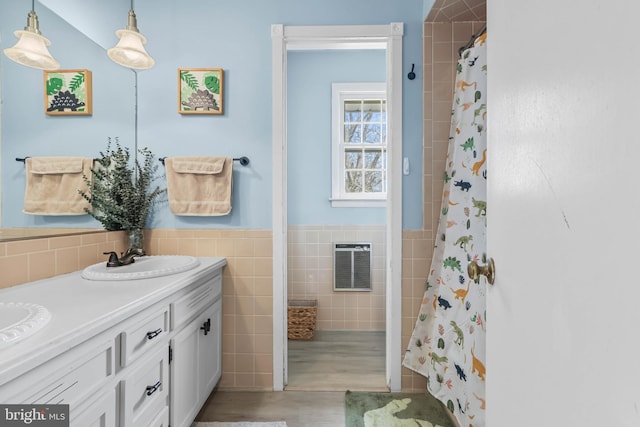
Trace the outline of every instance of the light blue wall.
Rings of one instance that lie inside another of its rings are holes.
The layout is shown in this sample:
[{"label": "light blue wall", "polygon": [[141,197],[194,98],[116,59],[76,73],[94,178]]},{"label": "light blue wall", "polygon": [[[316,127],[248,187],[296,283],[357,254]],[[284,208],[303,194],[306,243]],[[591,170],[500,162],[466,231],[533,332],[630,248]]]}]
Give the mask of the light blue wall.
[{"label": "light blue wall", "polygon": [[[412,81],[404,79],[403,155],[415,159],[422,159],[422,90],[421,83],[423,2],[419,0],[328,0],[321,2],[305,2],[298,0],[219,0],[213,1],[137,0],[135,6],[140,30],[148,39],[147,49],[156,61],[156,67],[138,73],[138,139],[140,147],[147,146],[159,157],[181,155],[210,155],[247,156],[252,160],[248,168],[235,164],[232,214],[221,217],[179,217],[172,214],[166,204],[158,206],[148,226],[159,228],[243,228],[270,229],[272,221],[271,108],[271,24],[303,25],[384,24],[401,21],[405,24],[403,72],[405,76],[415,62],[418,78]],[[46,117],[43,112],[42,73],[19,66],[1,56],[3,109],[2,130],[3,227],[42,226],[100,226],[88,217],[33,217],[21,213],[24,187],[24,169],[12,159],[29,155],[78,155],[95,156],[105,148],[107,136],[119,136],[123,143],[132,147],[133,129],[133,73],[109,63],[104,50],[91,41],[82,42],[79,34],[43,8],[36,7],[43,33],[52,41],[51,52],[65,68],[87,68],[94,72],[94,114],[90,117]],[[177,113],[177,68],[220,67],[224,69],[224,114],[220,116],[184,116]],[[403,180],[403,228],[418,229],[422,227],[422,167],[414,160],[411,174]],[[3,48],[13,44],[12,31],[24,26],[28,5],[10,0],[0,0],[0,32]],[[126,22],[126,12],[114,29],[123,28]],[[113,22],[111,15],[103,21]]]},{"label": "light blue wall", "polygon": [[[89,215],[69,217],[27,215],[22,213],[25,183],[24,163],[15,162],[15,158],[29,156],[80,156],[95,157],[105,148],[108,136],[118,136],[123,144],[129,146],[133,143],[134,121],[133,72],[115,64],[107,58],[102,48],[46,8],[36,6],[41,31],[52,43],[49,50],[65,69],[88,69],[92,71],[93,89],[93,116],[45,116],[43,72],[16,64],[2,55],[0,64],[2,76],[2,188],[3,227],[100,227]],[[17,40],[12,32],[25,26],[30,2],[11,2],[11,8],[8,0],[0,0],[2,7],[0,14],[1,49],[14,45]]]},{"label": "light blue wall", "polygon": [[368,51],[333,51],[289,52],[287,60],[287,101],[288,113],[287,148],[288,222],[292,225],[312,224],[316,225],[335,224],[385,224],[385,208],[332,208],[329,199],[332,191],[331,174],[331,166],[332,120],[331,116],[332,82],[386,82],[386,51]]}]

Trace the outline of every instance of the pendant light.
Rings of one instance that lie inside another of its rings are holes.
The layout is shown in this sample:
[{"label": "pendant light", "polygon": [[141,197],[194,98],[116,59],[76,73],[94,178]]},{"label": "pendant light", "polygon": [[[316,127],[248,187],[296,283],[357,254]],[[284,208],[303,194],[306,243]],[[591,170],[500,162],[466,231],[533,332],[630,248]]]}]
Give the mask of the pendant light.
[{"label": "pendant light", "polygon": [[128,22],[126,28],[117,30],[116,34],[120,39],[116,46],[107,51],[109,58],[118,64],[130,68],[140,70],[148,69],[154,66],[155,62],[145,50],[143,45],[147,42],[146,38],[140,33],[137,27],[137,19],[134,11],[133,0],[131,2],[131,8],[128,14]]},{"label": "pendant light", "polygon": [[32,10],[28,13],[27,20],[27,26],[22,30],[15,31],[14,34],[19,40],[13,47],[3,50],[6,56],[17,63],[30,67],[43,70],[55,70],[60,68],[60,64],[52,57],[47,48],[51,44],[49,40],[43,36],[39,30],[39,25],[38,18],[35,12],[34,5],[35,0],[32,0]]}]

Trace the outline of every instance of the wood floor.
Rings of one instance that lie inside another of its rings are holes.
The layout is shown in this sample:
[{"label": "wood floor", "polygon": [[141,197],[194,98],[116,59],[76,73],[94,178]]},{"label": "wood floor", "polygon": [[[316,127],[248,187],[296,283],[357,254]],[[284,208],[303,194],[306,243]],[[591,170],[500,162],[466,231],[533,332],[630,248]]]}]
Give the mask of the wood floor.
[{"label": "wood floor", "polygon": [[345,427],[344,394],[345,390],[388,391],[385,379],[385,332],[355,331],[316,331],[314,338],[308,341],[289,340],[288,384],[283,392],[227,391],[214,391],[195,420],[200,421],[286,421],[288,427]]},{"label": "wood floor", "polygon": [[342,391],[350,390],[379,391],[388,391],[385,378],[385,331],[316,331],[313,339],[308,341],[298,340],[289,340],[288,351],[288,383],[285,390]]},{"label": "wood floor", "polygon": [[248,421],[261,422],[286,421],[288,427],[345,427],[344,392],[291,391],[273,392],[233,391],[215,391],[210,397],[195,421],[225,421],[229,422]]}]

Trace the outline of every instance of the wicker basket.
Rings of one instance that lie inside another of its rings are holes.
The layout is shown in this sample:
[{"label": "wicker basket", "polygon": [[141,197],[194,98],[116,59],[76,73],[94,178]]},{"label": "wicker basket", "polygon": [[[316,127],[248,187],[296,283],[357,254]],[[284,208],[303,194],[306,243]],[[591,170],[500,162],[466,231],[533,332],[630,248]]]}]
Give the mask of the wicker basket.
[{"label": "wicker basket", "polygon": [[316,327],[317,307],[317,300],[288,300],[288,338],[294,340],[307,340],[312,339]]}]

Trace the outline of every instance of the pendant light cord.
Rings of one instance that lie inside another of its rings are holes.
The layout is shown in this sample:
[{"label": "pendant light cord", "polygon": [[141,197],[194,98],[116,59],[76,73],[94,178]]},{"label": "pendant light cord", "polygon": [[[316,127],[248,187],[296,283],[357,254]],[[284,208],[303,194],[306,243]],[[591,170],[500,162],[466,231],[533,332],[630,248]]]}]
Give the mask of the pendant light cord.
[{"label": "pendant light cord", "polygon": [[[136,70],[132,70],[134,74],[134,160],[137,165],[138,157],[138,78]],[[134,179],[137,186],[138,179],[137,172],[137,168],[134,166]]]}]

